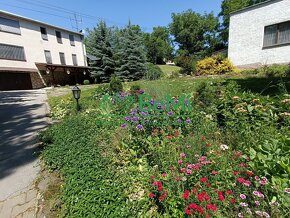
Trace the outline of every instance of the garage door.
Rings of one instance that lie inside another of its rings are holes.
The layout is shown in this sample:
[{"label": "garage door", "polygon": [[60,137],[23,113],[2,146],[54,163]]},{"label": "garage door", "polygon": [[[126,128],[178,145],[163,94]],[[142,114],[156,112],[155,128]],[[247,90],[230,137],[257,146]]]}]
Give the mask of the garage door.
[{"label": "garage door", "polygon": [[29,73],[22,73],[4,72],[0,72],[0,90],[23,90],[32,89],[32,85],[30,75]]}]

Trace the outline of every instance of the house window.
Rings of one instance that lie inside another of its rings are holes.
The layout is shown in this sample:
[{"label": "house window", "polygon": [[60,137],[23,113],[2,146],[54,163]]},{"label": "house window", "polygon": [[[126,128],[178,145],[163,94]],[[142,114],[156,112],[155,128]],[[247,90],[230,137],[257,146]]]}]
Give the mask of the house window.
[{"label": "house window", "polygon": [[267,26],[265,27],[264,34],[264,47],[269,47],[273,46],[286,44],[290,43],[290,21],[286,21],[288,22],[285,22],[273,25]]},{"label": "house window", "polygon": [[41,36],[43,40],[48,40],[47,32],[46,28],[42,27],[40,27]]},{"label": "house window", "polygon": [[48,64],[52,64],[52,61],[51,52],[47,50],[45,50],[44,53],[45,53],[46,63]]},{"label": "house window", "polygon": [[74,35],[69,35],[70,44],[71,46],[75,46]]},{"label": "house window", "polygon": [[9,19],[1,17],[0,18],[0,31],[5,32],[17,34],[21,35],[19,34],[21,34],[20,30],[20,26],[19,21]]},{"label": "house window", "polygon": [[72,57],[73,65],[76,66],[78,65],[77,60],[77,55],[76,54],[72,54]]},{"label": "house window", "polygon": [[66,65],[65,56],[65,54],[61,52],[59,53],[60,59],[61,66],[62,65]]},{"label": "house window", "polygon": [[11,45],[4,44],[0,44],[0,59],[12,60],[21,61],[26,61],[25,53],[24,51],[24,47]]},{"label": "house window", "polygon": [[61,32],[57,31],[56,32],[57,42],[60,43],[62,43],[62,39]]}]

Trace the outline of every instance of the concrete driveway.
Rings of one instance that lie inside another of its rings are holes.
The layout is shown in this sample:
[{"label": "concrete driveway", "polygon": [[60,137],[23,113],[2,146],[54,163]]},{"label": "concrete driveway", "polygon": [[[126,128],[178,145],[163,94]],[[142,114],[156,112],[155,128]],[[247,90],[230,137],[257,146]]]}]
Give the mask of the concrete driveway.
[{"label": "concrete driveway", "polygon": [[26,191],[31,185],[35,179],[39,171],[37,152],[38,150],[36,142],[37,133],[45,128],[47,124],[47,106],[46,102],[47,98],[45,90],[27,90],[23,91],[0,91],[0,203],[10,198]]}]

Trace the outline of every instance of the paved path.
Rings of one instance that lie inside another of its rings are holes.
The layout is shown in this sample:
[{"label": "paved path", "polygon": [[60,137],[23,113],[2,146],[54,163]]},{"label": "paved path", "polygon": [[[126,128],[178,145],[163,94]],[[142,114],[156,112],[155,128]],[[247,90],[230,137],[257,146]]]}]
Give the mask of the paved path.
[{"label": "paved path", "polygon": [[18,91],[0,92],[0,218],[19,217],[32,217],[33,211],[37,202],[36,198],[37,194],[33,183],[40,169],[37,156],[38,150],[36,140],[37,133],[46,127],[47,121],[46,117],[47,111],[47,106],[46,101],[47,99],[45,90],[29,90],[25,91]]}]

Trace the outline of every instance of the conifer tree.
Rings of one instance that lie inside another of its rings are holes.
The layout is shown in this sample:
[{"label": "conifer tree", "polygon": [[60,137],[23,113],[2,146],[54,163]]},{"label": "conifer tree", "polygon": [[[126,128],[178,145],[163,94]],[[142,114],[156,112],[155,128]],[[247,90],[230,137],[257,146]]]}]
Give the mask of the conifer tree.
[{"label": "conifer tree", "polygon": [[97,82],[109,82],[112,74],[114,73],[115,69],[115,62],[113,58],[113,55],[112,46],[110,42],[111,37],[110,35],[111,33],[109,28],[107,28],[106,23],[102,21],[98,23],[97,27],[90,31],[88,36],[86,40],[86,44],[88,53],[96,57],[98,59],[97,60],[90,63],[92,77],[94,77]]},{"label": "conifer tree", "polygon": [[118,66],[116,70],[116,74],[120,79],[125,80],[129,80],[129,81],[141,79],[144,75],[146,69],[145,65],[146,61],[146,54],[145,49],[143,43],[141,32],[139,26],[134,26],[129,22],[128,26],[120,32],[120,38],[119,43],[120,43],[117,56],[118,56]]}]

